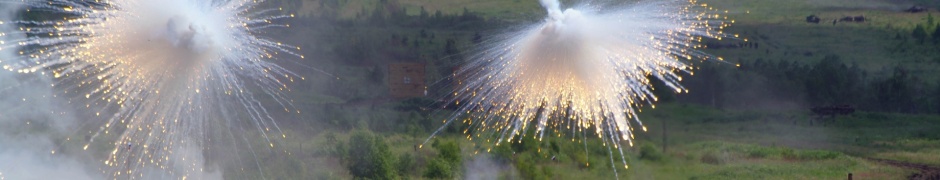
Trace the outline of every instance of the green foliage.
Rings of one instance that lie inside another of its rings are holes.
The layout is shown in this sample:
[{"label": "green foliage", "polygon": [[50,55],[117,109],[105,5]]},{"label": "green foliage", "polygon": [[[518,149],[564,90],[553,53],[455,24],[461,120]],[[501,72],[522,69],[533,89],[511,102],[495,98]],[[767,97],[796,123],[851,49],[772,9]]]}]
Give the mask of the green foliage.
[{"label": "green foliage", "polygon": [[438,151],[439,155],[438,157],[442,158],[445,160],[454,164],[460,164],[462,159],[460,152],[460,148],[458,144],[454,141],[435,141],[433,145],[436,150]]},{"label": "green foliage", "polygon": [[513,151],[518,153],[530,151],[537,151],[539,147],[540,142],[536,139],[534,138],[534,134],[531,134],[527,136],[521,136],[517,137],[518,139],[522,141],[523,142],[518,142],[514,140],[512,140],[510,144],[512,148]]},{"label": "green foliage", "polygon": [[377,136],[367,131],[359,131],[352,134],[349,139],[347,152],[344,157],[345,163],[350,173],[357,178],[380,179],[396,179],[397,177],[393,166],[394,162],[393,156],[389,149],[389,147],[381,136]]},{"label": "green foliage", "polygon": [[561,149],[559,144],[559,140],[554,138],[551,138],[549,141],[549,146],[553,153],[554,152],[562,152],[560,151]]},{"label": "green foliage", "polygon": [[795,160],[799,160],[798,155],[795,150],[787,148],[788,149],[780,149],[782,150],[776,152],[779,152],[779,156],[785,159]]},{"label": "green foliage", "polygon": [[405,152],[407,153],[403,153],[399,156],[398,161],[396,166],[398,169],[398,173],[403,176],[407,177],[407,175],[414,171],[417,165],[414,159],[415,158],[412,154]]},{"label": "green foliage", "polygon": [[516,160],[516,168],[525,179],[542,180],[547,179],[551,179],[553,174],[548,171],[552,170],[546,166],[542,166],[540,167],[538,162],[536,162],[536,154],[528,153],[519,156]]},{"label": "green foliage", "polygon": [[782,147],[769,147],[750,145],[711,142],[702,144],[699,146],[704,152],[700,160],[701,162],[709,164],[723,164],[738,158],[743,157],[755,159],[783,159],[788,160],[811,161],[828,160],[841,157],[843,154],[835,151],[817,150],[799,150]]},{"label": "green foliage", "polygon": [[831,151],[813,150],[804,150],[806,151],[801,151],[796,157],[797,159],[804,160],[823,160],[834,159],[839,157],[843,154],[836,152]]},{"label": "green foliage", "polygon": [[652,161],[659,161],[663,159],[664,155],[651,143],[644,143],[640,148],[639,150],[640,154],[640,159]]},{"label": "green foliage", "polygon": [[424,172],[424,177],[435,179],[449,179],[453,177],[457,174],[459,168],[462,164],[462,157],[460,154],[460,149],[459,144],[455,141],[435,139],[432,145],[438,152],[438,156],[429,161]]},{"label": "green foliage", "polygon": [[434,179],[447,179],[452,178],[454,174],[452,168],[447,160],[443,158],[434,158],[427,164],[425,172],[423,177]]},{"label": "green foliage", "polygon": [[[724,108],[730,105],[738,105],[745,109],[752,108],[751,104],[762,104],[779,101],[786,102],[799,102],[806,105],[800,108],[841,105],[848,105],[861,111],[914,113],[935,113],[940,112],[934,108],[933,92],[937,91],[940,86],[925,85],[921,76],[916,76],[921,71],[910,69],[915,67],[897,64],[895,68],[884,68],[874,77],[855,63],[845,63],[840,56],[829,55],[814,64],[808,65],[782,60],[777,62],[760,60],[744,63],[740,69],[725,69],[718,65],[703,64],[701,70],[697,71],[695,77],[683,82],[685,87],[693,90],[689,94],[680,96],[678,101],[712,106],[718,108]],[[706,118],[704,119],[722,121],[728,118]],[[757,119],[761,117],[747,117],[744,119]],[[773,108],[779,108],[773,104]]]},{"label": "green foliage", "polygon": [[856,67],[848,67],[844,64],[839,56],[833,55],[829,55],[824,58],[815,65],[808,75],[815,78],[806,78],[806,85],[807,99],[817,105],[851,104],[851,100],[856,99],[861,93],[861,70]]},{"label": "green foliage", "polygon": [[929,30],[933,28],[936,28],[935,24],[935,20],[932,14],[928,13],[928,17],[926,19],[926,30]]},{"label": "green foliage", "polygon": [[586,168],[590,168],[594,166],[589,166],[589,165],[591,161],[589,155],[582,152],[579,153],[572,153],[574,161],[578,164],[579,167]]},{"label": "green foliage", "polygon": [[919,41],[918,42],[922,44],[926,39],[928,36],[926,28],[922,24],[918,24],[914,29],[912,33],[912,37]]},{"label": "green foliage", "polygon": [[492,147],[492,151],[491,152],[497,156],[497,157],[505,159],[509,159],[513,156],[513,152],[514,152],[510,146],[504,144],[500,144],[502,145]]},{"label": "green foliage", "polygon": [[932,41],[934,44],[940,45],[940,24],[937,24],[934,29],[934,31],[931,35]]},{"label": "green foliage", "polygon": [[750,158],[766,158],[776,153],[772,148],[756,148],[752,149],[747,152],[747,156]]},{"label": "green foliage", "polygon": [[940,83],[939,81],[936,85],[935,89],[932,96],[933,98],[933,104],[932,109],[934,109],[934,113],[940,114]]},{"label": "green foliage", "polygon": [[348,153],[347,149],[346,144],[337,140],[335,133],[331,132],[328,132],[325,136],[327,142],[328,148],[326,153],[335,156],[343,158],[345,158],[345,154]]},{"label": "green foliage", "polygon": [[882,108],[893,112],[914,112],[916,107],[911,107],[918,104],[914,99],[918,97],[915,85],[920,83],[916,78],[911,77],[907,70],[901,66],[897,66],[890,77],[875,83],[876,99],[882,106]]}]

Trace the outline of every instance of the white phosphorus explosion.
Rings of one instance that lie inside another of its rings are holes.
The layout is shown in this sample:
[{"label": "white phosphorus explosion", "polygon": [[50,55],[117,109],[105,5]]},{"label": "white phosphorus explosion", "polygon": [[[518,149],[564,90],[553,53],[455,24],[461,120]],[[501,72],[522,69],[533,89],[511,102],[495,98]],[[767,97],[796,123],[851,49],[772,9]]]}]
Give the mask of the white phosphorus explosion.
[{"label": "white phosphorus explosion", "polygon": [[[3,69],[21,73],[39,73],[53,76],[57,79],[53,85],[60,91],[73,97],[71,104],[80,104],[105,121],[97,131],[90,131],[85,150],[98,138],[116,139],[107,160],[102,160],[108,168],[101,171],[120,179],[142,177],[145,169],[163,169],[179,179],[204,170],[188,153],[173,153],[182,148],[200,147],[212,140],[207,134],[213,128],[227,128],[239,123],[231,122],[245,116],[273,148],[272,137],[284,137],[268,112],[250,90],[259,91],[284,107],[284,111],[293,112],[291,101],[283,96],[282,91],[287,91],[286,81],[295,81],[296,75],[272,62],[280,55],[304,57],[294,52],[300,48],[260,37],[267,28],[288,26],[273,22],[293,15],[281,15],[277,9],[258,8],[259,0],[48,0],[39,1],[0,0],[0,5],[21,5],[24,13],[35,15],[19,19],[0,22],[15,24],[19,31],[0,32],[0,51],[13,51],[20,56],[13,59],[0,59]],[[41,21],[28,18],[47,17]]]},{"label": "white phosphorus explosion", "polygon": [[521,140],[530,129],[540,141],[549,130],[559,135],[566,132],[583,137],[589,133],[600,137],[606,146],[619,150],[622,164],[627,167],[620,144],[625,142],[632,146],[634,127],[646,128],[636,115],[641,105],[653,105],[657,99],[652,90],[651,78],[662,80],[666,87],[678,93],[686,91],[679,83],[683,74],[692,75],[692,61],[723,60],[699,51],[703,38],[719,39],[730,36],[721,31],[733,22],[722,12],[692,0],[672,0],[637,2],[625,6],[585,5],[562,10],[558,0],[539,0],[547,10],[547,18],[542,22],[515,32],[496,37],[476,55],[456,74],[459,84],[454,94],[458,110],[446,123],[461,120],[470,126],[464,132],[474,131],[467,138],[497,139],[496,144]]}]

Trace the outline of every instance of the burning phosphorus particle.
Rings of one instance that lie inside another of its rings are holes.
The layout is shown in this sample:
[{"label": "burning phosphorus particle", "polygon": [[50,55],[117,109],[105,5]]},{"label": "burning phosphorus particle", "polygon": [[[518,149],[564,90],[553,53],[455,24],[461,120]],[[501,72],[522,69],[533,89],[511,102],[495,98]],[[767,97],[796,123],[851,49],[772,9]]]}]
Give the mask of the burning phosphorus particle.
[{"label": "burning phosphorus particle", "polygon": [[558,0],[539,0],[548,12],[545,20],[521,30],[492,37],[492,43],[484,45],[457,74],[464,79],[456,91],[454,101],[460,101],[460,107],[447,123],[466,118],[472,133],[482,134],[490,139],[497,139],[496,144],[504,142],[519,142],[529,134],[540,140],[549,131],[560,133],[567,132],[579,137],[598,136],[608,148],[613,165],[615,148],[620,155],[620,162],[627,168],[621,147],[625,144],[632,146],[634,126],[646,130],[637,114],[641,105],[653,105],[657,99],[652,90],[652,79],[663,81],[664,87],[679,92],[688,91],[680,85],[681,75],[692,73],[691,61],[720,59],[697,50],[703,38],[720,39],[724,37],[734,38],[721,32],[730,23],[723,12],[691,0],[644,1],[621,5],[608,5],[586,4],[564,10]]},{"label": "burning phosphorus particle", "polygon": [[21,39],[7,38],[0,42],[0,52],[20,55],[12,59],[3,59],[3,70],[27,73],[49,74],[57,78],[55,87],[79,90],[76,100],[90,108],[97,108],[94,114],[107,120],[97,132],[90,132],[85,149],[101,134],[119,132],[114,149],[106,162],[111,169],[104,170],[119,179],[138,176],[144,166],[176,171],[168,174],[185,175],[197,168],[174,167],[188,163],[172,161],[174,147],[183,144],[203,144],[206,128],[227,126],[213,126],[208,123],[240,118],[214,118],[213,112],[235,112],[234,108],[243,117],[250,117],[251,123],[226,123],[231,124],[255,124],[261,135],[271,143],[266,129],[280,129],[249,89],[260,91],[287,108],[293,108],[290,101],[282,94],[285,84],[296,75],[271,61],[277,58],[303,58],[293,51],[300,48],[260,36],[267,29],[287,26],[276,22],[291,16],[275,9],[262,9],[256,0],[161,0],[157,1],[125,0],[94,1],[82,0],[46,0],[40,1],[0,0],[1,5],[21,5],[25,13],[49,13],[57,15],[52,19],[3,21],[8,26],[18,26],[0,32],[3,37],[30,37]]}]

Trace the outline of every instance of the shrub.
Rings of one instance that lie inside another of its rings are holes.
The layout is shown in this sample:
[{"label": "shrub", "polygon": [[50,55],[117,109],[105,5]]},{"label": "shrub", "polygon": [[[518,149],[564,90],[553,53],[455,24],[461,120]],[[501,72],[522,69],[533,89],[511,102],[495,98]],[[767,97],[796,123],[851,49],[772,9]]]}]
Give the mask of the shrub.
[{"label": "shrub", "polygon": [[458,144],[454,141],[440,141],[433,144],[433,145],[435,149],[439,152],[439,157],[443,158],[449,162],[453,163],[454,164],[460,164],[462,159],[461,155],[460,154],[460,148]]},{"label": "shrub", "polygon": [[651,144],[649,143],[645,143],[647,144],[642,145],[639,150],[640,152],[640,159],[642,159],[652,161],[658,161],[662,160],[663,156],[663,154],[655,147]]},{"label": "shrub", "polygon": [[448,179],[453,177],[453,173],[452,168],[446,160],[442,158],[434,158],[427,164],[425,172],[423,177],[434,179]]},{"label": "shrub", "polygon": [[539,157],[536,157],[532,154],[525,154],[516,159],[516,167],[524,179],[531,179],[535,180],[550,179],[553,174],[551,173],[552,169],[545,166],[539,167],[537,162],[534,161]]},{"label": "shrub", "polygon": [[409,153],[405,152],[407,153],[404,153],[399,156],[397,166],[399,174],[405,176],[411,172],[412,172],[416,165],[416,163],[414,159],[414,156]]},{"label": "shrub", "polygon": [[344,159],[346,165],[351,174],[357,178],[380,179],[396,179],[395,169],[393,167],[394,160],[388,146],[380,136],[376,136],[369,132],[365,131],[360,131],[352,134],[346,147],[347,147]]}]

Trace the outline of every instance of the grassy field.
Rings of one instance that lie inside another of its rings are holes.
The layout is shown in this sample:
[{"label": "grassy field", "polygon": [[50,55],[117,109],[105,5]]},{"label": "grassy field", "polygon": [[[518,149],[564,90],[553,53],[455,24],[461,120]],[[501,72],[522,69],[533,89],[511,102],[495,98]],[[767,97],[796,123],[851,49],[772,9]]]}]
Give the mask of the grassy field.
[{"label": "grassy field", "polygon": [[[910,34],[917,24],[925,23],[929,13],[903,13],[904,9],[911,7],[913,3],[878,0],[851,1],[847,0],[810,1],[791,0],[771,1],[749,1],[745,2],[728,0],[706,0],[716,7],[722,9],[730,9],[729,16],[737,21],[727,32],[733,32],[761,44],[758,49],[737,49],[709,50],[714,54],[733,60],[767,60],[771,61],[784,60],[812,63],[821,59],[826,55],[838,55],[851,63],[856,63],[873,74],[882,74],[895,65],[901,65],[918,73],[927,79],[936,80],[936,75],[940,73],[940,60],[936,49],[922,47],[911,39]],[[832,23],[833,21],[846,16],[865,16],[866,22],[861,23],[847,22]],[[818,24],[808,23],[804,19],[811,14],[821,18],[822,22]]]},{"label": "grassy field", "polygon": [[[824,122],[799,112],[776,112],[730,111],[685,104],[666,104],[640,114],[650,131],[637,133],[637,146],[624,149],[629,169],[624,169],[615,150],[613,155],[593,137],[589,137],[585,145],[578,136],[573,139],[566,135],[546,138],[542,141],[527,140],[520,144],[495,146],[482,140],[469,140],[460,133],[447,133],[435,138],[447,141],[457,140],[461,147],[465,162],[477,158],[489,158],[509,168],[499,170],[501,176],[531,179],[609,179],[614,177],[614,167],[621,178],[628,179],[844,179],[850,172],[858,179],[902,179],[917,171],[872,161],[867,158],[885,159],[940,166],[940,153],[935,152],[940,146],[940,135],[931,130],[940,129],[940,117],[873,113],[858,113]],[[367,122],[394,121],[395,111],[387,111],[381,116],[363,117],[365,122],[351,129],[317,125],[315,129],[305,129],[295,126],[285,129],[288,137],[276,149],[285,151],[281,153],[261,153],[258,160],[268,179],[344,179],[351,178],[340,159],[331,153],[335,144],[346,142],[352,129],[382,129]],[[412,154],[420,168],[438,153],[432,148],[415,149],[431,132],[423,130],[414,134],[395,132],[375,132],[384,137],[394,155]],[[422,179],[423,169],[416,169],[402,177],[406,179]],[[270,151],[262,144],[255,144],[263,152]],[[359,111],[368,109],[354,108],[350,111]]]}]

